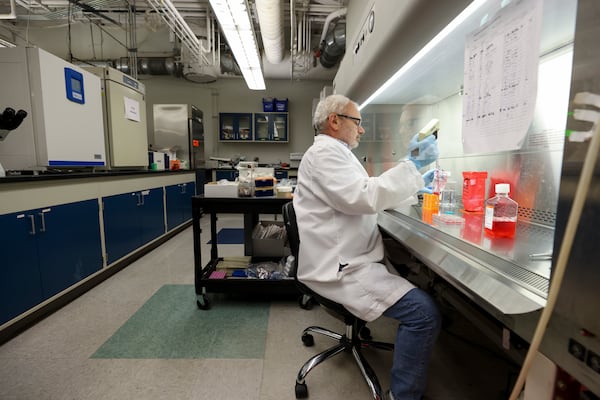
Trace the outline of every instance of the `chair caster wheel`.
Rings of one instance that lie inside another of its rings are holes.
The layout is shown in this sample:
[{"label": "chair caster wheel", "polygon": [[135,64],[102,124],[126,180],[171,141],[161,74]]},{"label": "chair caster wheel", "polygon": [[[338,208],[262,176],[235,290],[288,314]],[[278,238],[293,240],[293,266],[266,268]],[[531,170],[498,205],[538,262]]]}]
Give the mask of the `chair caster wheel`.
[{"label": "chair caster wheel", "polygon": [[314,345],[314,337],[310,334],[306,333],[302,335],[301,339],[304,345],[308,347],[310,347]]},{"label": "chair caster wheel", "polygon": [[204,310],[209,310],[211,306],[209,301],[208,297],[204,295],[200,295],[197,300],[196,303],[198,308]]},{"label": "chair caster wheel", "polygon": [[314,302],[311,296],[307,295],[301,295],[298,301],[300,308],[304,309],[305,310],[310,310],[313,308]]},{"label": "chair caster wheel", "polygon": [[295,395],[297,399],[309,398],[308,397],[308,391],[307,386],[305,383],[301,384],[300,383],[296,383],[295,388]]}]

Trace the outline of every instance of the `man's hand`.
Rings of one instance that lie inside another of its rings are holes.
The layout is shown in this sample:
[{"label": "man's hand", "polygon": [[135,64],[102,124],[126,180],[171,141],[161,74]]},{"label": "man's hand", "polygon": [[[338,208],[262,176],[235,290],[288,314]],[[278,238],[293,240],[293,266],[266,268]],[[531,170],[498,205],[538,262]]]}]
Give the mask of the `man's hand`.
[{"label": "man's hand", "polygon": [[408,157],[415,165],[418,170],[436,161],[439,155],[439,150],[435,136],[431,135],[420,141],[418,139],[418,133],[413,136],[413,137],[409,143],[408,150]]}]

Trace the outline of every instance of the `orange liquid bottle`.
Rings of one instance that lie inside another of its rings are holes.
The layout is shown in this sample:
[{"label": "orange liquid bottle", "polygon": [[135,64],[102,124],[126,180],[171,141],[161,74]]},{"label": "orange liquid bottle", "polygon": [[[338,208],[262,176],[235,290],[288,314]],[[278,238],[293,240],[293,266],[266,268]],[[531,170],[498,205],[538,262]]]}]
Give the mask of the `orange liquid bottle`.
[{"label": "orange liquid bottle", "polygon": [[516,228],[518,208],[518,204],[508,196],[510,189],[510,184],[502,183],[495,186],[496,192],[496,196],[486,201],[484,226],[486,235],[493,237],[498,237],[513,238],[516,232]]}]

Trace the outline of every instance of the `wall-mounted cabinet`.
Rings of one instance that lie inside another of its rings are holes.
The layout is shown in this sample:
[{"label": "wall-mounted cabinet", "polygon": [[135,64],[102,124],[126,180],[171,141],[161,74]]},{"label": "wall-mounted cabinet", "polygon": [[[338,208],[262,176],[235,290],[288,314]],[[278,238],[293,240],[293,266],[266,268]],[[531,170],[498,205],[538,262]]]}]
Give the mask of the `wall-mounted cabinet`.
[{"label": "wall-mounted cabinet", "polygon": [[253,141],[252,122],[252,113],[219,113],[219,140],[224,141]]},{"label": "wall-mounted cabinet", "polygon": [[254,113],[254,140],[264,142],[288,142],[288,113]]},{"label": "wall-mounted cabinet", "polygon": [[288,112],[279,113],[274,112],[272,113],[219,113],[219,123],[220,127],[219,140],[225,142],[258,142],[287,143],[289,139],[289,133]]}]

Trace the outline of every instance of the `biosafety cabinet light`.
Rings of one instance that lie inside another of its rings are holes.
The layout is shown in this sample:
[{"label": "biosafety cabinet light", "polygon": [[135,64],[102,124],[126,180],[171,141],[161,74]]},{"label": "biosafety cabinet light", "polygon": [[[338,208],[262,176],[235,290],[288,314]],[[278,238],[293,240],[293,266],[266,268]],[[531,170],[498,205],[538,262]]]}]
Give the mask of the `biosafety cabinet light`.
[{"label": "biosafety cabinet light", "polygon": [[233,54],[249,89],[254,90],[265,90],[265,84],[262,72],[259,53],[256,39],[250,17],[247,0],[210,0],[210,3]]},{"label": "biosafety cabinet light", "polygon": [[391,85],[427,54],[447,36],[459,26],[481,7],[487,0],[475,0],[468,6],[428,43],[404,65],[389,79],[366,100],[359,106],[359,110],[361,110],[375,99]]}]

